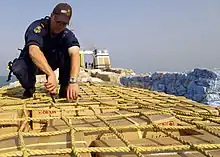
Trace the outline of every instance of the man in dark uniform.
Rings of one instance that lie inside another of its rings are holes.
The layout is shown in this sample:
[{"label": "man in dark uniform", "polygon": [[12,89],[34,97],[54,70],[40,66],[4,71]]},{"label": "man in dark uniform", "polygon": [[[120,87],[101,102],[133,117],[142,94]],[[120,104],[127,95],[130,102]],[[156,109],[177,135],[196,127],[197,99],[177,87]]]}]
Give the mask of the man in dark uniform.
[{"label": "man in dark uniform", "polygon": [[65,27],[68,25],[72,15],[72,10],[71,6],[66,3],[59,3],[54,9],[49,18],[47,15],[46,17],[35,21],[30,24],[25,33],[25,45],[17,60],[13,63],[12,68],[13,73],[17,78],[22,86],[25,90],[23,94],[24,98],[31,97],[35,91],[36,75],[39,74],[46,74],[47,78],[47,82],[45,84],[47,91],[52,94],[56,94],[56,76],[54,72],[59,67],[59,83],[60,85],[59,96],[63,98],[65,97],[69,100],[76,99],[78,90],[77,78],[79,73],[80,64],[80,60],[79,51],[80,45],[74,33]]}]

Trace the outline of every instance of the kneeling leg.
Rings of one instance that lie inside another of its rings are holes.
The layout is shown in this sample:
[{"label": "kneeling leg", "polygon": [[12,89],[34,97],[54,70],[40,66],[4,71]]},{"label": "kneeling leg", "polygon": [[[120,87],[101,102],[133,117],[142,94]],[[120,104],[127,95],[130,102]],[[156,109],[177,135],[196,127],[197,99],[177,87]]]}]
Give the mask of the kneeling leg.
[{"label": "kneeling leg", "polygon": [[13,73],[16,77],[20,83],[23,88],[25,89],[24,96],[27,97],[32,97],[34,92],[35,92],[35,85],[36,81],[35,70],[33,67],[32,63],[24,60],[25,59],[18,59],[13,63],[12,67],[12,71]]}]

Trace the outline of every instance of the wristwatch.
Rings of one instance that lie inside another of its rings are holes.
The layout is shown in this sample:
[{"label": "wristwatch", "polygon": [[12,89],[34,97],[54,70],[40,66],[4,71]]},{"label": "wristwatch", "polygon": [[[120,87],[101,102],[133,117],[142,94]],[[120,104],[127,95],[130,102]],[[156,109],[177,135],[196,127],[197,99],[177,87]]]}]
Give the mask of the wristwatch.
[{"label": "wristwatch", "polygon": [[77,79],[75,77],[71,77],[69,80],[69,83],[72,84],[77,83]]}]

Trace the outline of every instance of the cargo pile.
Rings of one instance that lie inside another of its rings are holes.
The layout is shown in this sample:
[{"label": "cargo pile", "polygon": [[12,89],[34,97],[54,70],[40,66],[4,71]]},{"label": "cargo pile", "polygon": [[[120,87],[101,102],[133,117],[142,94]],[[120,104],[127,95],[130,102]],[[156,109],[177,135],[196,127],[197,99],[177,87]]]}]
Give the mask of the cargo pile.
[{"label": "cargo pile", "polygon": [[120,84],[120,78],[124,76],[134,76],[136,75],[134,71],[130,69],[113,68],[109,68],[111,69],[87,69],[84,71],[88,73],[90,77],[99,79],[103,81],[108,82],[119,84]]},{"label": "cargo pile", "polygon": [[217,69],[213,70],[196,68],[195,70],[179,73],[181,72],[156,72],[150,75],[144,76],[124,76],[120,78],[120,83],[123,85],[130,87],[137,87],[149,89],[154,91],[165,92],[165,93],[174,95],[179,96],[183,96],[190,99],[198,102],[207,104],[212,105],[219,105],[220,103],[220,71]]},{"label": "cargo pile", "polygon": [[[170,94],[178,96],[183,96],[197,102],[217,106],[215,105],[220,105],[220,93],[219,95],[220,87],[220,72],[216,69],[217,70],[200,69],[196,68],[191,71],[183,72],[156,72],[151,74],[137,75],[133,70],[129,69],[114,68],[106,69],[87,69],[81,68],[79,76],[79,82],[110,82],[113,84],[120,84],[129,87],[136,87],[148,89],[154,91],[163,92],[167,94]],[[45,75],[37,76],[37,82],[40,83],[47,81]],[[9,85],[12,86],[16,86],[20,83],[16,82]],[[58,80],[59,75],[59,71],[57,70],[56,72]]]},{"label": "cargo pile", "polygon": [[36,86],[36,92],[33,98],[25,99],[20,99],[23,91],[22,86],[0,88],[0,102],[1,106],[0,115],[0,157],[16,157],[20,156],[29,157],[35,157],[39,156],[44,157],[68,157],[72,156],[77,157],[172,157],[205,157],[218,157],[220,153],[220,135],[219,131],[220,127],[219,121],[220,107],[214,107],[198,103],[180,96],[169,95],[161,92],[152,91],[141,88],[130,88],[106,82],[98,83],[84,82],[80,83],[79,99],[72,102],[67,102],[66,99],[60,99],[55,95],[53,100],[42,88],[43,84],[38,82]]}]

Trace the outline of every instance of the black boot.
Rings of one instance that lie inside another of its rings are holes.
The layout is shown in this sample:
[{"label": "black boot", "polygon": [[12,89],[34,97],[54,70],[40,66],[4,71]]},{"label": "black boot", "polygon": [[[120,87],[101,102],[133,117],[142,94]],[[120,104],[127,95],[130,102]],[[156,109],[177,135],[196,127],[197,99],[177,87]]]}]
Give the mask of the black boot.
[{"label": "black boot", "polygon": [[29,98],[33,97],[34,91],[35,93],[35,88],[31,88],[29,89],[25,89],[24,93],[23,94],[23,98],[26,99],[24,98]]}]

